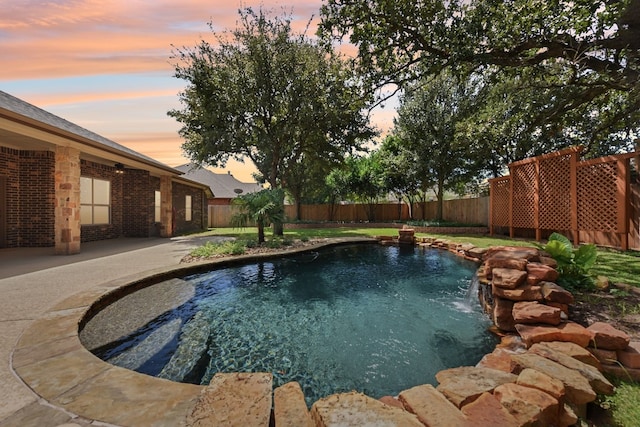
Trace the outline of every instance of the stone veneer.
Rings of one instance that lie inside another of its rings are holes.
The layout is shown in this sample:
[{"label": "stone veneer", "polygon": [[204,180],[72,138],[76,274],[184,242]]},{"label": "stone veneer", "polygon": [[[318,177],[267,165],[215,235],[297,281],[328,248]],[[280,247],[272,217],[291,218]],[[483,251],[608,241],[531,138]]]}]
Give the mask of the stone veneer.
[{"label": "stone veneer", "polygon": [[[567,294],[556,286],[547,285],[549,292],[540,283],[551,279],[549,270],[538,265],[549,265],[543,254],[520,248],[494,248],[487,250],[440,240],[420,239],[416,244],[444,249],[481,263],[480,274],[484,307],[495,317],[498,310],[507,330],[496,329],[503,337],[501,343],[476,365],[443,370],[437,374],[438,386],[420,385],[377,400],[358,392],[335,394],[319,400],[308,410],[298,383],[288,383],[272,391],[272,376],[268,373],[244,373],[216,374],[208,386],[181,384],[140,374],[105,363],[88,352],[79,342],[78,329],[86,315],[125,288],[139,286],[144,279],[123,279],[105,288],[83,292],[63,301],[25,331],[14,350],[12,368],[34,391],[51,404],[86,418],[117,425],[155,425],[302,426],[383,425],[406,426],[570,426],[586,415],[586,405],[600,394],[611,394],[615,389],[600,371],[615,353],[618,362],[626,364],[625,373],[639,376],[640,344],[609,325],[598,323],[585,328],[566,319]],[[155,279],[191,271],[191,267],[154,272]],[[201,263],[200,268],[222,265],[229,260]],[[511,319],[502,312],[508,304],[500,300],[512,301]],[[526,271],[526,276],[498,269]],[[381,243],[390,244],[397,239],[381,238]],[[247,261],[268,256],[244,256]],[[534,295],[530,302],[523,295]],[[340,239],[345,244],[356,240]],[[491,282],[495,274],[498,285]],[[405,242],[409,232],[403,232]]]}]

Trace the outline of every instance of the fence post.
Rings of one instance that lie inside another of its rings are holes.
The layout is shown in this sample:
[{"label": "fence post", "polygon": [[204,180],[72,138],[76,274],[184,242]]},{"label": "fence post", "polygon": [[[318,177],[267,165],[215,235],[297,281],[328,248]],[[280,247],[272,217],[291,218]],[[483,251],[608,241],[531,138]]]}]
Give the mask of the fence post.
[{"label": "fence post", "polygon": [[570,195],[571,217],[571,225],[573,236],[574,245],[578,246],[580,242],[578,224],[578,206],[577,183],[577,174],[578,152],[572,152],[570,159]]},{"label": "fence post", "polygon": [[494,209],[493,199],[495,195],[494,183],[491,180],[489,183],[489,216],[488,221],[490,237],[494,235],[493,217],[493,213]]},{"label": "fence post", "polygon": [[511,178],[509,181],[509,232],[510,238],[514,238],[515,232],[513,225],[513,202],[514,192],[513,185],[514,181],[513,176],[514,176],[513,171],[510,167],[510,172]]},{"label": "fence post", "polygon": [[617,176],[616,180],[617,194],[617,232],[619,233],[621,241],[621,249],[624,251],[628,250],[628,237],[627,220],[628,216],[627,205],[627,191],[630,182],[629,165],[629,159],[617,159]]},{"label": "fence post", "polygon": [[534,221],[535,235],[536,241],[541,241],[540,216],[540,205],[539,207],[540,199],[539,193],[540,191],[540,159],[536,158],[534,165],[534,172],[535,176],[533,185],[534,191],[534,198],[533,202],[534,206]]}]

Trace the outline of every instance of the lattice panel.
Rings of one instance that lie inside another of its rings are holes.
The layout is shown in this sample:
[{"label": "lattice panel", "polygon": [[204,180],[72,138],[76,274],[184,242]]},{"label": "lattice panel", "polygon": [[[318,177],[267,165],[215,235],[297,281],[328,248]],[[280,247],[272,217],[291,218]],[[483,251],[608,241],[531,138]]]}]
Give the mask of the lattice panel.
[{"label": "lattice panel", "polygon": [[560,230],[567,230],[571,228],[571,173],[570,171],[572,154],[565,154],[539,160],[539,228],[543,229]]},{"label": "lattice panel", "polygon": [[577,172],[578,204],[578,226],[579,230],[613,232],[617,232],[617,207],[616,188],[617,170],[616,161],[578,166]]},{"label": "lattice panel", "polygon": [[490,193],[492,209],[492,225],[497,226],[509,226],[509,209],[510,187],[510,177],[504,177],[504,178],[492,180],[491,185]]},{"label": "lattice panel", "polygon": [[513,182],[513,214],[512,223],[513,227],[524,228],[535,228],[535,218],[534,209],[536,172],[534,163],[526,163],[513,168],[511,171],[511,175]]}]

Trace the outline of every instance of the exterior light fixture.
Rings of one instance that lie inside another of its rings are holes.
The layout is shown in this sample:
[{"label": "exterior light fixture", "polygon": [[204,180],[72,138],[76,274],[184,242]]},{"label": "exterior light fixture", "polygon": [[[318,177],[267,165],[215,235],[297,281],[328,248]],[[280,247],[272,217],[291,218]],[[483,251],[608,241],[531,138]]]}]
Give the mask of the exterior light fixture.
[{"label": "exterior light fixture", "polygon": [[121,163],[117,163],[113,166],[115,166],[115,173],[120,174],[124,174],[125,170],[125,168],[123,164]]}]

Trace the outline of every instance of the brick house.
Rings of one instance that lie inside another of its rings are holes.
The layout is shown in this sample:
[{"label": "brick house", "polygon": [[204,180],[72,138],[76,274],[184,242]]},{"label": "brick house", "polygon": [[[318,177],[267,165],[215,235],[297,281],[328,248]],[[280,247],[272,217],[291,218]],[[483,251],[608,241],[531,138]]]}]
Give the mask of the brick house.
[{"label": "brick house", "polygon": [[125,237],[171,236],[205,229],[207,222],[207,201],[212,193],[207,186],[182,177],[182,172],[116,143],[1,91],[0,92],[0,247],[54,247],[57,254],[77,254],[83,242]]}]

